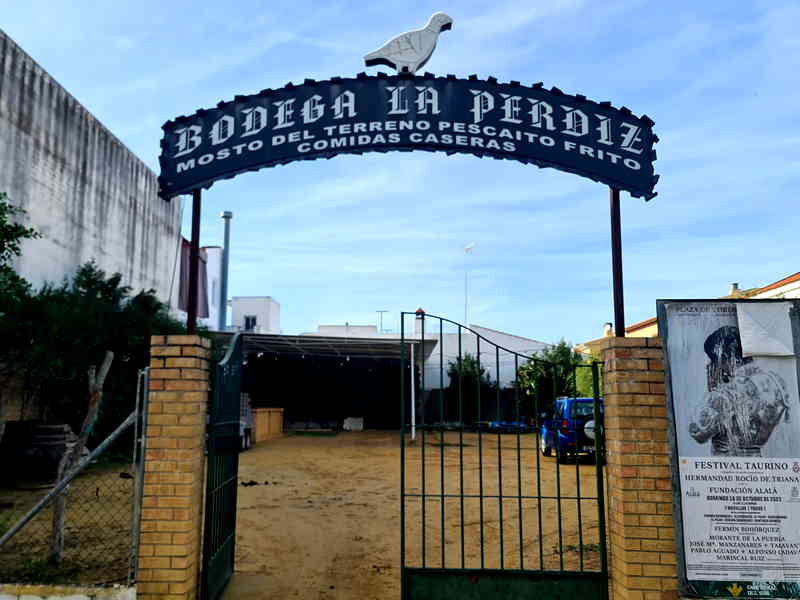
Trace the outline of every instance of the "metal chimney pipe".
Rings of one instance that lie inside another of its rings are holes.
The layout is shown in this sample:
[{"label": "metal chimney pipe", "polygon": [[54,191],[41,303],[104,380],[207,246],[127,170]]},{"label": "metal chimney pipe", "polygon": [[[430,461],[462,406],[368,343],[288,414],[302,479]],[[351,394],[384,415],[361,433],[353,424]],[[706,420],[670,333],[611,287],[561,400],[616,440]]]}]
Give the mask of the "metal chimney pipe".
[{"label": "metal chimney pipe", "polygon": [[228,277],[229,266],[230,244],[230,222],[233,217],[233,213],[229,211],[223,211],[220,215],[225,222],[224,229],[224,242],[222,259],[221,264],[221,275],[219,304],[218,327],[218,331],[226,331],[227,315]]}]

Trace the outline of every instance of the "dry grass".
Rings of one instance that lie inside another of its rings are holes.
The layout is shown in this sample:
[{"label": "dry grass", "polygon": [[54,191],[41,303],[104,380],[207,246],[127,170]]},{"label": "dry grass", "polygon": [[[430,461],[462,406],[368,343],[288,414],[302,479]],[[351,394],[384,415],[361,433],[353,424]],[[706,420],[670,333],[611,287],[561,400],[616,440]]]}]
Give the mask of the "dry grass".
[{"label": "dry grass", "polygon": [[[51,529],[52,509],[48,506],[7,543],[0,548],[0,581],[7,582],[102,584],[124,582],[127,577],[132,534],[133,480],[121,477],[120,473],[131,473],[130,467],[93,467],[77,478],[69,487],[65,523],[65,553],[63,563],[55,569],[46,564],[48,539]],[[0,526],[10,527],[47,493],[48,489],[23,483],[21,489],[0,489]]]}]

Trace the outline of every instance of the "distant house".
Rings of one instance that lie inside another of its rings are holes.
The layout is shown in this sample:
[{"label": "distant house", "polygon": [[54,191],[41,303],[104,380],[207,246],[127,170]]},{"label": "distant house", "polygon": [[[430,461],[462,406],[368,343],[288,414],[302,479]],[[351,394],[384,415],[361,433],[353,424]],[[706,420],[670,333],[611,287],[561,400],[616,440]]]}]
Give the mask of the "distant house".
[{"label": "distant house", "polygon": [[[800,271],[765,286],[746,289],[741,289],[738,283],[732,283],[727,295],[721,297],[721,299],[769,299],[800,298]],[[652,317],[626,327],[625,331],[626,337],[655,337],[659,336],[657,317]],[[603,337],[585,342],[576,346],[576,350],[585,353],[595,353],[603,340],[613,334],[610,324],[606,324]]]},{"label": "distant house", "polygon": [[230,301],[232,312],[231,330],[251,333],[270,334],[280,334],[280,304],[270,296],[235,296]]},{"label": "distant house", "polygon": [[745,297],[753,299],[762,298],[774,298],[779,299],[800,298],[800,272],[799,272],[762,287],[747,291]]}]

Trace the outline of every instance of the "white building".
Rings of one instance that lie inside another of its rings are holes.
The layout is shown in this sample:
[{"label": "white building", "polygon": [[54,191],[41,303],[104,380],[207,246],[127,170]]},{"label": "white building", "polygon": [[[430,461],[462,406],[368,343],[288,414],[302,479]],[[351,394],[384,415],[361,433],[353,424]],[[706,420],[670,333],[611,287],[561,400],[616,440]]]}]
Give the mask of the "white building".
[{"label": "white building", "polygon": [[207,259],[206,269],[207,277],[207,290],[208,296],[209,316],[198,321],[211,330],[218,330],[219,311],[221,288],[221,270],[223,249],[219,246],[208,246],[203,249],[206,251]]},{"label": "white building", "polygon": [[[440,337],[438,332],[426,332],[425,339],[435,339],[437,343],[426,357],[424,365],[425,379],[424,391],[439,389],[442,383],[445,388],[449,385],[447,370],[450,363],[455,363],[459,355],[459,345],[462,358],[467,354],[478,358],[481,366],[493,382],[499,381],[501,389],[511,387],[515,380],[517,368],[525,363],[527,359],[544,350],[551,345],[540,341],[479,326],[474,324],[469,327],[474,333],[463,331],[460,336],[456,333],[445,333]],[[443,365],[444,372],[440,378],[440,369]],[[419,337],[419,331],[415,337]]]},{"label": "white building", "polygon": [[800,272],[799,272],[757,289],[747,298],[758,299],[767,299],[769,298],[784,299],[800,298]]},{"label": "white building", "polygon": [[[437,322],[435,331],[426,330],[424,339],[435,344],[425,343],[424,372],[424,390],[429,391],[450,385],[447,375],[448,366],[459,358],[459,346],[462,358],[467,354],[480,358],[480,363],[492,381],[500,380],[500,388],[511,387],[515,379],[516,368],[526,362],[526,358],[545,350],[550,344],[472,324],[468,329],[462,329],[461,335],[457,332],[443,332],[440,337]],[[347,323],[343,325],[320,325],[317,332],[302,334],[308,336],[320,336],[344,338],[377,338],[401,341],[400,335],[395,333],[379,333],[375,325],[354,325]],[[415,319],[415,332],[406,334],[408,338],[420,339],[422,335],[420,319]],[[430,328],[434,325],[435,319],[427,319],[425,325]],[[440,378],[440,366],[444,370]],[[415,357],[415,361],[420,361],[419,357]]]},{"label": "white building", "polygon": [[248,297],[237,296],[231,299],[232,317],[231,330],[236,331],[242,331],[266,334],[280,334],[280,304],[271,297],[267,296],[258,297],[254,296]]}]

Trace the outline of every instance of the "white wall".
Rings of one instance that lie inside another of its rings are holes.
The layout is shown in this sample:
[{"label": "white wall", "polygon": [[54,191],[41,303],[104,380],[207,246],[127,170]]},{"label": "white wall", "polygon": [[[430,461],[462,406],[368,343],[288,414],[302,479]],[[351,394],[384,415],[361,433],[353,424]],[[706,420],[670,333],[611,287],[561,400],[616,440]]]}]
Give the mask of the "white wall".
[{"label": "white wall", "polygon": [[213,331],[218,330],[219,302],[221,291],[221,278],[222,248],[217,246],[210,246],[205,248],[207,256],[207,283],[209,310],[209,318],[198,320]]},{"label": "white wall", "polygon": [[375,325],[354,325],[347,324],[343,325],[319,325],[317,332],[313,333],[303,334],[304,335],[314,335],[336,337],[375,338],[386,337],[393,338],[397,337],[396,334],[379,334]]},{"label": "white wall", "polygon": [[800,280],[796,280],[763,292],[751,296],[750,298],[756,299],[763,298],[761,299],[777,298],[775,299],[785,298],[789,299],[794,298],[800,298]]},{"label": "white wall", "polygon": [[232,306],[232,321],[231,325],[234,330],[244,330],[245,318],[246,315],[255,315],[257,319],[257,325],[254,331],[256,333],[273,334],[280,334],[280,304],[272,298],[268,297],[233,297],[231,302]]},{"label": "white wall", "polygon": [[153,288],[162,301],[168,302],[176,250],[180,232],[180,198],[166,202],[158,197],[157,176],[76,100],[4,33],[0,30],[0,191],[6,192],[13,204],[28,211],[26,224],[35,227],[44,237],[22,243],[22,255],[13,265],[16,271],[37,287],[46,282],[61,283],[65,277],[71,277],[81,264],[93,259],[108,274],[119,272],[134,292]]},{"label": "white wall", "polygon": [[[525,363],[526,359],[520,357],[515,366],[514,355],[500,350],[498,364],[495,346],[484,341],[488,340],[504,348],[523,355],[532,356],[548,347],[547,343],[474,325],[470,325],[471,329],[484,338],[480,345],[480,365],[486,369],[492,381],[497,379],[497,367],[499,363],[499,375],[501,387],[508,387],[514,382],[516,367]],[[427,318],[425,340],[436,342],[431,353],[426,357],[424,365],[425,375],[425,390],[440,389],[440,361],[443,365],[444,371],[443,382],[445,388],[450,384],[447,375],[448,365],[459,357],[459,337],[457,333],[444,333],[442,340],[439,339],[438,326],[435,332],[430,332],[435,320]],[[346,338],[350,337],[392,339],[400,341],[400,335],[395,333],[379,333],[375,325],[346,325],[321,325],[315,333],[303,334]],[[478,344],[477,336],[462,329],[461,342],[461,357],[468,353],[477,357]],[[406,334],[413,339],[420,339],[420,321],[415,318],[415,334]]]},{"label": "white wall", "polygon": [[[461,357],[468,353],[474,356],[479,356],[481,365],[487,372],[493,382],[499,378],[501,388],[511,387],[515,379],[516,367],[526,363],[525,357],[518,357],[516,364],[513,352],[527,356],[532,356],[548,347],[546,343],[482,327],[471,324],[470,328],[485,339],[480,341],[480,354],[478,355],[478,337],[472,333],[461,332]],[[457,333],[445,333],[441,341],[437,335],[431,335],[426,332],[425,339],[436,339],[437,343],[425,361],[425,390],[440,389],[441,378],[445,388],[450,384],[447,375],[448,365],[459,357],[459,337]],[[497,350],[495,344],[512,352]],[[440,379],[440,364],[443,365],[444,373]]]}]

